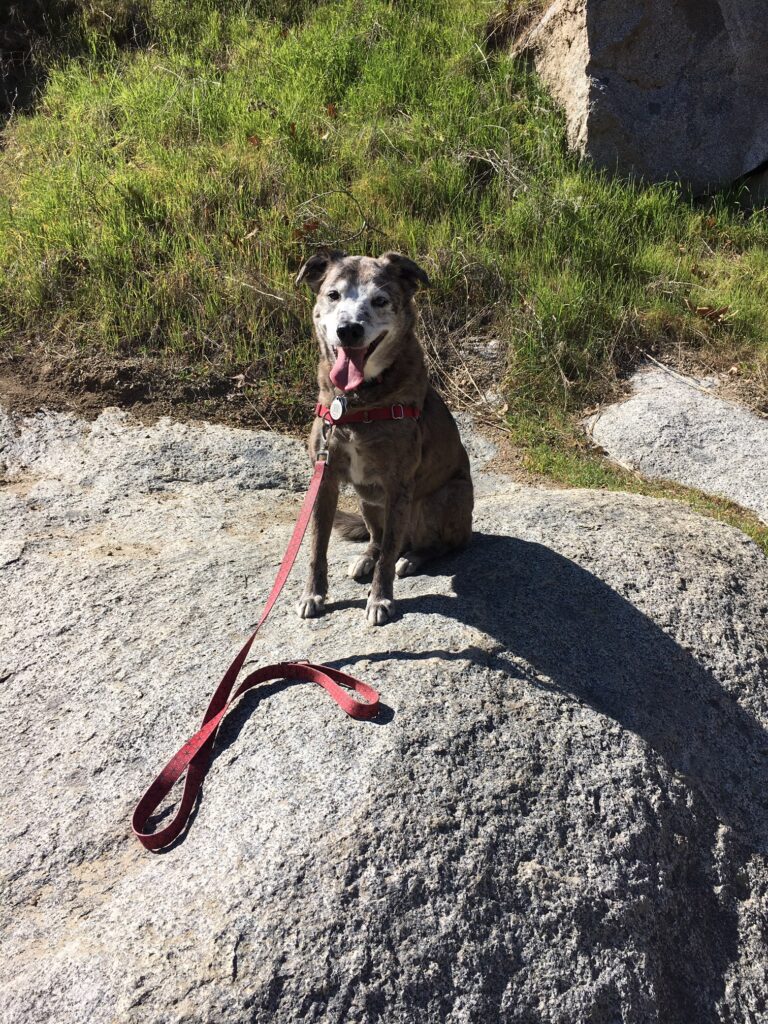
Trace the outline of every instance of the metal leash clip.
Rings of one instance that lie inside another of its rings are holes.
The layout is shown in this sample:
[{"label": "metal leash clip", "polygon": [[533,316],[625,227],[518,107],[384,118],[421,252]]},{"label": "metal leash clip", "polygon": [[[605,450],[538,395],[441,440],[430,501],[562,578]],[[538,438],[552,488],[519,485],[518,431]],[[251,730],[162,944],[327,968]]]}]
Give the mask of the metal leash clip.
[{"label": "metal leash clip", "polygon": [[335,426],[334,422],[328,422],[327,420],[323,420],[321,429],[322,433],[322,446],[318,451],[316,455],[316,461],[323,461],[327,464],[329,461],[329,445],[330,437]]}]

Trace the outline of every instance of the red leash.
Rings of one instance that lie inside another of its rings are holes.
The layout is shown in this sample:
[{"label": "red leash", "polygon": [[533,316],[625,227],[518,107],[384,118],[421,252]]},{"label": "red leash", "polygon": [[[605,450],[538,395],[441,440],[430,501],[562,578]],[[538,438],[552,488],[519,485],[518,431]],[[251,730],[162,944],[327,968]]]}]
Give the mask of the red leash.
[{"label": "red leash", "polygon": [[[315,466],[313,476],[299,516],[272,589],[255,629],[226,672],[212,697],[199,730],[179,749],[144,793],[133,814],[132,827],[134,834],[147,849],[156,850],[171,844],[184,830],[211,762],[217,729],[234,702],[246,691],[268,680],[285,679],[318,683],[348,715],[357,719],[374,719],[379,711],[379,695],[371,686],[330,667],[313,665],[307,662],[285,662],[252,671],[232,694],[237,678],[260,628],[270,613],[294,565],[321,485],[326,466],[327,452],[320,452]],[[157,832],[145,832],[148,821],[185,771],[187,775],[180,804],[172,821]],[[358,693],[366,702],[355,699],[350,692]]]}]

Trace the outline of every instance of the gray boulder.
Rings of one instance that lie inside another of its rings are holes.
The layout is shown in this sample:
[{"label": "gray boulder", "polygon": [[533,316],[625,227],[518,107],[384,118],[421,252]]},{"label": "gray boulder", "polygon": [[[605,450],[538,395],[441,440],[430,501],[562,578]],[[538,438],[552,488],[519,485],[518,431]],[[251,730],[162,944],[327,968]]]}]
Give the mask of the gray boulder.
[{"label": "gray boulder", "polygon": [[716,379],[699,380],[650,365],[634,374],[629,383],[629,394],[625,400],[604,407],[584,421],[591,438],[613,458],[626,468],[639,470],[646,477],[668,479],[729,499],[753,511],[768,525],[768,420],[716,395]]},{"label": "gray boulder", "polygon": [[527,489],[475,467],[478,489],[476,535],[468,551],[396,586],[401,618],[380,630],[364,623],[365,589],[344,575],[355,545],[333,542],[330,614],[317,620],[298,621],[291,607],[302,583],[300,570],[254,647],[255,662],[304,657],[346,667],[379,688],[387,708],[377,723],[352,722],[314,686],[278,684],[248,695],[226,721],[199,809],[184,840],[160,856],[146,853],[128,832],[131,809],[152,775],[196,726],[215,682],[254,623],[293,524],[307,473],[300,444],[260,433],[168,423],[145,429],[112,410],[90,425],[68,416],[41,414],[20,424],[0,418],[7,481],[0,490],[3,614],[0,620],[3,928],[2,1020],[8,1024],[243,1022],[599,1024],[754,1024],[765,1019],[768,987],[768,562],[747,537],[676,504],[623,495]]},{"label": "gray boulder", "polygon": [[680,179],[699,192],[723,186],[748,173],[768,159],[768,21],[764,0],[556,0],[528,33],[514,45],[517,53],[532,53],[537,69],[567,116],[569,144],[601,167],[654,180]]}]

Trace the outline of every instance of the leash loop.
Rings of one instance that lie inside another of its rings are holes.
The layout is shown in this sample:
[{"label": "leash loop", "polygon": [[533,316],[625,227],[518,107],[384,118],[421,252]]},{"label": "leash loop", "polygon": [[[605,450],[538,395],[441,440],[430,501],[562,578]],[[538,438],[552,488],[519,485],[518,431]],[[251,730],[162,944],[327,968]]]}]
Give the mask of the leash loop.
[{"label": "leash loop", "polygon": [[[327,447],[318,453],[312,478],[274,583],[255,628],[223,676],[210,701],[199,730],[181,746],[150,785],[135,808],[132,818],[132,830],[139,841],[149,850],[157,850],[167,846],[180,836],[187,824],[210,764],[218,728],[230,708],[244,693],[266,681],[280,679],[315,683],[323,687],[347,715],[358,720],[374,719],[379,711],[379,696],[376,690],[356,678],[328,666],[318,666],[305,661],[279,663],[254,670],[235,688],[238,677],[260,628],[269,615],[292,570],[320,490],[328,459]],[[148,822],[175,784],[187,773],[180,803],[171,822],[155,832],[147,832]]]}]

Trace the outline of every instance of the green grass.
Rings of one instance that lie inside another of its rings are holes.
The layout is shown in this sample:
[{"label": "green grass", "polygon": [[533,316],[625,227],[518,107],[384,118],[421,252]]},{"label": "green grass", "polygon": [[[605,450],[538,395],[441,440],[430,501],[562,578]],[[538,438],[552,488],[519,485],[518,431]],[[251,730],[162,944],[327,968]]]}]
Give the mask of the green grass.
[{"label": "green grass", "polygon": [[[501,54],[487,55],[481,45],[489,8],[473,2],[353,2],[258,5],[163,2],[146,4],[143,48],[118,50],[90,16],[83,34],[91,56],[56,67],[34,116],[16,118],[6,131],[0,173],[0,311],[5,332],[36,331],[94,348],[180,353],[194,360],[224,355],[289,385],[308,370],[306,301],[295,298],[290,279],[316,243],[328,242],[365,252],[396,246],[420,258],[435,278],[431,307],[452,329],[484,309],[483,330],[508,344],[511,397],[567,410],[599,396],[633,348],[665,335],[764,361],[768,322],[768,220],[763,213],[748,220],[724,200],[698,210],[673,187],[635,188],[591,172],[565,154],[562,121],[530,75]],[[718,324],[696,314],[695,307],[728,308]],[[257,15],[268,7],[281,11],[285,20]],[[118,17],[114,35],[130,34]]]},{"label": "green grass", "polygon": [[[483,40],[498,4],[464,0],[358,0],[277,2],[138,0],[106,6],[80,0],[79,6],[52,3],[63,46],[35,110],[8,123],[0,156],[0,328],[7,347],[33,334],[50,345],[121,354],[144,353],[193,367],[232,366],[280,402],[304,401],[314,375],[308,297],[297,294],[291,281],[302,261],[323,243],[372,254],[395,247],[419,259],[435,282],[425,313],[436,337],[472,322],[472,334],[501,340],[508,355],[504,385],[513,410],[542,429],[607,394],[640,349],[680,345],[709,359],[735,361],[768,393],[768,213],[744,216],[733,194],[697,204],[674,185],[640,187],[598,175],[566,153],[563,120],[529,71]],[[500,8],[510,17],[530,6],[530,0],[511,0]],[[554,453],[563,435],[557,428],[546,443]]]}]

